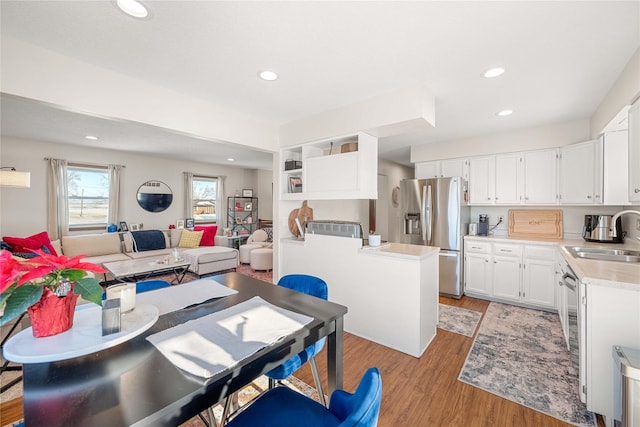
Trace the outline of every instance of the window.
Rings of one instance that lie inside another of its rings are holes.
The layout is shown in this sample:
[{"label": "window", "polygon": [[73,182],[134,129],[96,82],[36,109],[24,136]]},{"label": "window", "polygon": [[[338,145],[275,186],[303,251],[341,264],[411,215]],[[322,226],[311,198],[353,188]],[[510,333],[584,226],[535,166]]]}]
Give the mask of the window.
[{"label": "window", "polygon": [[69,226],[72,227],[106,226],[108,220],[109,202],[109,176],[108,167],[83,165],[76,165],[68,164],[67,171],[68,203],[69,215]]},{"label": "window", "polygon": [[194,176],[192,181],[193,185],[192,209],[193,217],[196,223],[217,222],[217,208],[216,204],[218,184],[218,179],[213,177]]}]

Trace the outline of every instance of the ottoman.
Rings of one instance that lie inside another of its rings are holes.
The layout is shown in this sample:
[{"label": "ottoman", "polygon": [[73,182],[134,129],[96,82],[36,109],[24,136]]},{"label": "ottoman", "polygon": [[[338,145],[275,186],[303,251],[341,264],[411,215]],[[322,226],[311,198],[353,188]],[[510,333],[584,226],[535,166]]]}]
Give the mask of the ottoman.
[{"label": "ottoman", "polygon": [[251,254],[253,250],[262,248],[265,246],[261,244],[245,244],[240,246],[239,251],[239,262],[243,264],[250,264],[251,260]]},{"label": "ottoman", "polygon": [[259,249],[254,249],[251,253],[251,258],[250,265],[253,270],[265,270],[267,271],[272,270],[273,264],[273,248],[261,248]]}]

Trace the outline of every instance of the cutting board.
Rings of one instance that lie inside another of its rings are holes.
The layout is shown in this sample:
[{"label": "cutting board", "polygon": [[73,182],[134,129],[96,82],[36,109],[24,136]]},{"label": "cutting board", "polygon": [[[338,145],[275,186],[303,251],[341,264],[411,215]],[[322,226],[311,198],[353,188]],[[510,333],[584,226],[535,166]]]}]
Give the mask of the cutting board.
[{"label": "cutting board", "polygon": [[563,237],[563,223],[562,210],[509,210],[509,237],[537,238],[555,238],[559,239]]}]

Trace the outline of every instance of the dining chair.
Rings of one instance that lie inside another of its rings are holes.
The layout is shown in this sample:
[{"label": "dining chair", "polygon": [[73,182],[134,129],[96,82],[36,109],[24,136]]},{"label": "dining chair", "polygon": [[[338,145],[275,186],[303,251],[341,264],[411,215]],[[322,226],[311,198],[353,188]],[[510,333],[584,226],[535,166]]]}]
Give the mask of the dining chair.
[{"label": "dining chair", "polygon": [[[274,389],[278,382],[287,378],[296,371],[308,361],[311,367],[314,380],[320,401],[323,406],[327,406],[316,362],[315,357],[323,348],[327,338],[322,338],[306,348],[301,352],[291,357],[275,368],[265,374],[268,378],[268,389]],[[292,274],[281,277],[277,285],[309,295],[326,300],[328,299],[328,288],[326,282],[318,277],[302,274]],[[226,398],[223,409],[221,424],[224,424],[231,412],[231,405],[237,401],[237,394],[234,394]]]},{"label": "dining chair", "polygon": [[380,373],[376,367],[372,367],[365,372],[354,394],[341,390],[337,390],[331,395],[329,409],[322,405],[298,392],[285,387],[277,387],[262,394],[256,401],[227,424],[228,427],[260,426],[265,427],[290,427],[303,425],[310,427],[320,426],[325,427],[333,426],[348,427],[377,427],[381,403],[382,385]]}]

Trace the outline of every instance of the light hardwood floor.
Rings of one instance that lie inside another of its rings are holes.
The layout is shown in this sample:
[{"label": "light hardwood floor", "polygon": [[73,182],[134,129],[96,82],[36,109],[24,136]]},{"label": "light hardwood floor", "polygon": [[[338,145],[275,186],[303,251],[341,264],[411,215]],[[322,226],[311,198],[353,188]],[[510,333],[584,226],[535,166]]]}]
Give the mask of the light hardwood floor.
[{"label": "light hardwood floor", "polygon": [[[344,369],[344,389],[350,391],[355,389],[362,375],[368,367],[376,366],[381,370],[383,385],[383,395],[379,423],[379,427],[416,426],[461,426],[470,427],[479,426],[505,427],[509,426],[528,427],[567,427],[571,425],[456,380],[474,339],[439,329],[436,337],[421,358],[415,358],[350,334],[345,334]],[[486,312],[489,302],[466,297],[459,300],[441,297],[439,302],[482,312]],[[2,426],[22,417],[22,399],[2,405],[1,412]],[[294,375],[308,384],[315,384],[308,363]],[[326,390],[326,357],[324,353],[317,358],[321,378],[325,378],[324,385]],[[604,426],[600,418],[598,426]]]}]

